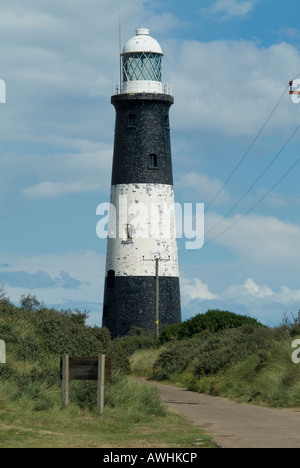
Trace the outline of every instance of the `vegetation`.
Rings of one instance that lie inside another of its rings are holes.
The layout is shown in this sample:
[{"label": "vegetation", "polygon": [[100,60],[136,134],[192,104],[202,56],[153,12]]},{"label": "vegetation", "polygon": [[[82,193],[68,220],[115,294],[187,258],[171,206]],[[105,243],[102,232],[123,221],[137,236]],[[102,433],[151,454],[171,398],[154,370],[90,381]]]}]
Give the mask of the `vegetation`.
[{"label": "vegetation", "polygon": [[[189,425],[183,420],[166,409],[154,388],[132,382],[128,376],[130,370],[129,357],[135,350],[155,345],[153,336],[137,330],[126,339],[112,341],[108,329],[86,326],[87,312],[48,309],[32,295],[22,296],[19,307],[13,306],[0,287],[0,338],[6,342],[7,354],[7,363],[0,366],[0,448],[90,447],[190,447],[194,445],[206,447],[214,446],[200,430]],[[70,383],[70,405],[62,411],[61,390],[61,383],[59,375],[59,360],[62,353],[74,355],[94,355],[100,353],[110,355],[113,359],[113,381],[106,385],[104,414],[100,417],[96,414],[96,383],[75,381]]]},{"label": "vegetation", "polygon": [[[132,371],[137,375],[143,375],[148,378],[169,382],[183,386],[188,389],[213,395],[229,397],[238,401],[265,405],[273,407],[289,407],[300,406],[300,366],[292,363],[292,343],[296,336],[300,337],[300,313],[291,319],[285,316],[282,326],[274,328],[264,327],[258,322],[252,319],[248,322],[244,317],[220,311],[210,311],[201,317],[197,316],[177,327],[172,326],[162,334],[164,345],[150,352],[144,351],[136,351],[131,358]],[[175,328],[181,331],[175,339],[173,332]],[[207,328],[203,327],[204,322],[208,324]]]},{"label": "vegetation", "polygon": [[159,343],[162,344],[174,340],[180,340],[193,337],[193,336],[209,332],[215,333],[223,329],[236,328],[243,325],[262,326],[256,319],[246,316],[235,314],[228,311],[210,310],[205,314],[198,314],[190,319],[178,324],[170,325],[164,328],[159,338]]},{"label": "vegetation", "polygon": [[[0,366],[0,447],[185,447],[198,446],[209,447],[214,446],[203,433],[166,409],[154,388],[131,381],[130,374],[172,383],[199,392],[228,397],[239,401],[277,407],[300,406],[300,366],[292,362],[292,341],[300,336],[300,314],[291,317],[285,316],[282,325],[275,328],[265,327],[255,319],[227,311],[211,310],[204,314],[199,314],[183,323],[166,327],[157,341],[153,333],[134,328],[127,337],[111,340],[108,329],[86,326],[87,312],[48,309],[32,295],[22,296],[19,307],[12,304],[0,287],[0,336],[7,344],[7,364]],[[64,353],[75,355],[92,355],[103,353],[113,357],[113,380],[106,385],[104,414],[100,418],[96,413],[96,382],[70,382],[70,405],[63,411],[61,407],[61,384],[59,376],[59,358]]]}]

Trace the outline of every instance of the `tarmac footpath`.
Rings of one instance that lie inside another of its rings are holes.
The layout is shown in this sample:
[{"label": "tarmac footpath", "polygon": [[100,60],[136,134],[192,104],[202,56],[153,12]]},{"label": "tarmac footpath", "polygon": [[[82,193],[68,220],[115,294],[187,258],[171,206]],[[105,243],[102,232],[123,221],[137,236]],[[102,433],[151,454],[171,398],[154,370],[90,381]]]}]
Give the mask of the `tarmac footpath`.
[{"label": "tarmac footpath", "polygon": [[246,404],[240,404],[226,398],[216,397],[190,391],[180,388],[142,379],[135,379],[142,383],[156,387],[163,403],[167,405],[171,410],[177,413],[212,437],[215,444],[222,448],[300,448],[300,409],[272,409]]}]

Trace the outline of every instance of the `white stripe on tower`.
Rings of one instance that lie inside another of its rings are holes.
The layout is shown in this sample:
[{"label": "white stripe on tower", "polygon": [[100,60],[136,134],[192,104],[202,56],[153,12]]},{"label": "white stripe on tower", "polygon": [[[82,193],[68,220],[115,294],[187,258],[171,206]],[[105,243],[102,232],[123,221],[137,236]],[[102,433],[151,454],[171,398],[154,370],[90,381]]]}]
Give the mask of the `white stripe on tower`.
[{"label": "white stripe on tower", "polygon": [[111,191],[111,205],[116,209],[111,212],[110,227],[110,236],[107,253],[107,271],[114,270],[116,276],[153,276],[154,266],[144,262],[145,258],[149,259],[158,257],[169,261],[162,261],[160,267],[160,276],[179,277],[178,262],[173,187],[169,185],[157,184],[125,184],[112,186]]}]

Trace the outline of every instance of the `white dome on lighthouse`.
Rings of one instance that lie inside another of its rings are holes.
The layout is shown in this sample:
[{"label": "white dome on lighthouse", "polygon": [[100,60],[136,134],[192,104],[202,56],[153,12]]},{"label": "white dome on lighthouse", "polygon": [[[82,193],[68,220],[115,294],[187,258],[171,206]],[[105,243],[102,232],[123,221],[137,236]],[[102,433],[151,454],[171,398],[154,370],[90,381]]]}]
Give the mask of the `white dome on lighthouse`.
[{"label": "white dome on lighthouse", "polygon": [[162,93],[162,50],[158,42],[149,35],[149,29],[144,28],[136,29],[136,36],[135,36],[128,40],[122,52],[122,70],[123,74],[122,87],[122,93]]},{"label": "white dome on lighthouse", "polygon": [[140,28],[136,30],[136,36],[135,36],[128,40],[122,51],[122,55],[127,53],[138,52],[150,52],[157,53],[163,55],[161,47],[156,39],[152,38],[149,34],[149,29],[144,28]]}]

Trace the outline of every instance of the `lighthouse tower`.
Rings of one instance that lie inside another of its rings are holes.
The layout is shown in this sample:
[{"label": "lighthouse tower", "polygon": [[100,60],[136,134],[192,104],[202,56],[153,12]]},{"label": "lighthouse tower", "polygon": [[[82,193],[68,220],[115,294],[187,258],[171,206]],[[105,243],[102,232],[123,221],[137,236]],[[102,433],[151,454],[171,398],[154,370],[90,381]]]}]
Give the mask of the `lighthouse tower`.
[{"label": "lighthouse tower", "polygon": [[127,42],[122,53],[122,83],[111,99],[116,112],[114,148],[111,189],[111,205],[107,249],[106,272],[103,312],[103,326],[108,327],[113,338],[127,334],[133,326],[157,331],[166,325],[181,322],[181,317],[178,260],[175,223],[173,182],[170,137],[169,110],[174,101],[168,89],[164,89],[162,83],[162,60],[163,54],[159,43],[149,35],[149,30],[144,28],[136,30],[136,35]]}]

